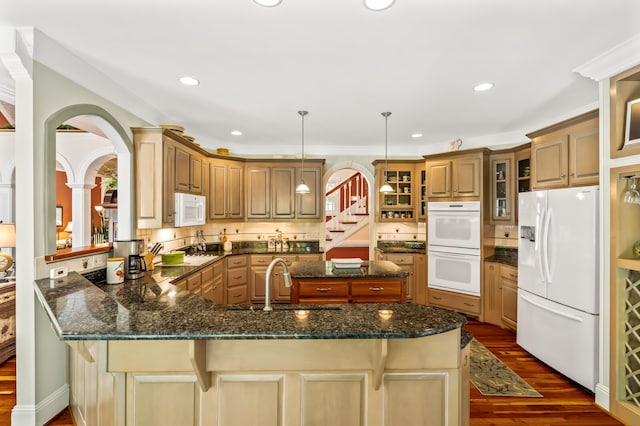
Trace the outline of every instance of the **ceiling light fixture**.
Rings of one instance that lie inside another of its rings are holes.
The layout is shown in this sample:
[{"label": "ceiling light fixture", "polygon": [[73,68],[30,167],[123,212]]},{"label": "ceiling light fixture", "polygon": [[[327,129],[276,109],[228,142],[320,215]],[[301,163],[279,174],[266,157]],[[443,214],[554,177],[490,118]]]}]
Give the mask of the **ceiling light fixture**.
[{"label": "ceiling light fixture", "polygon": [[481,83],[477,85],[474,87],[474,91],[480,92],[489,90],[490,89],[494,87],[494,84],[489,82],[484,82],[486,83]]},{"label": "ceiling light fixture", "polygon": [[197,79],[192,77],[186,76],[182,76],[184,77],[180,77],[179,80],[182,84],[189,86],[195,86],[200,84],[200,81]]},{"label": "ceiling light fixture", "polygon": [[388,193],[393,192],[393,189],[388,182],[387,172],[388,172],[387,146],[388,144],[388,118],[391,114],[391,112],[382,112],[381,115],[385,117],[385,163],[384,180],[384,184],[380,188],[380,193]]},{"label": "ceiling light fixture", "polygon": [[420,138],[424,135],[421,133],[414,133],[410,135],[412,136],[410,137],[415,138]]},{"label": "ceiling light fixture", "polygon": [[301,179],[300,177],[301,182],[296,189],[296,193],[301,194],[308,194],[310,191],[309,187],[305,184],[304,179],[304,118],[308,113],[308,111],[298,111],[298,113],[302,119],[302,138],[301,136],[302,144],[302,152],[301,175]]},{"label": "ceiling light fixture", "polygon": [[364,3],[365,7],[373,11],[379,11],[384,10],[390,7],[394,4],[395,0],[364,0]]},{"label": "ceiling light fixture", "polygon": [[281,0],[254,0],[254,2],[261,6],[266,7],[272,7],[277,6],[283,1]]},{"label": "ceiling light fixture", "polygon": [[241,136],[243,133],[241,131],[237,130],[233,130],[232,132],[231,130],[231,134],[235,136]]}]

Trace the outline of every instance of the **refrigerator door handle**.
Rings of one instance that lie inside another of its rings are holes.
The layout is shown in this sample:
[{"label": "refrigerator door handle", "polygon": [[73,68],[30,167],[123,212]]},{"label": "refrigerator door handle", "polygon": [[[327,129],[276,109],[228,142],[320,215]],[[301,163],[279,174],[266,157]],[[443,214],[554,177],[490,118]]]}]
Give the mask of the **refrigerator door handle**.
[{"label": "refrigerator door handle", "polygon": [[543,256],[542,251],[543,241],[541,240],[542,232],[542,225],[543,227],[546,211],[546,209],[542,209],[541,216],[536,218],[536,232],[534,249],[536,253],[537,260],[536,264],[539,276],[542,281],[546,283],[542,262],[543,262]]},{"label": "refrigerator door handle", "polygon": [[549,230],[552,214],[552,209],[547,209],[546,211],[547,213],[544,219],[543,231],[543,235],[541,244],[543,247],[541,251],[542,253],[543,265],[545,277],[545,281],[548,283],[551,283],[551,276],[549,264]]},{"label": "refrigerator door handle", "polygon": [[562,312],[543,305],[536,302],[530,299],[525,296],[521,295],[520,297],[527,302],[539,308],[547,311],[556,315],[561,316],[574,321],[579,322],[583,322],[583,319],[579,317]]}]

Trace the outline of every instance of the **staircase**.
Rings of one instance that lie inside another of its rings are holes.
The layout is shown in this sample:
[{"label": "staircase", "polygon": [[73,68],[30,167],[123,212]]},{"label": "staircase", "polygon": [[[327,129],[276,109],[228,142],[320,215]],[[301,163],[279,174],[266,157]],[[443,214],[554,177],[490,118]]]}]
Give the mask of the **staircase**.
[{"label": "staircase", "polygon": [[326,240],[325,249],[327,252],[333,248],[338,247],[351,239],[353,235],[369,224],[368,193],[368,186],[363,176],[357,172],[326,193],[327,204],[326,229]]}]

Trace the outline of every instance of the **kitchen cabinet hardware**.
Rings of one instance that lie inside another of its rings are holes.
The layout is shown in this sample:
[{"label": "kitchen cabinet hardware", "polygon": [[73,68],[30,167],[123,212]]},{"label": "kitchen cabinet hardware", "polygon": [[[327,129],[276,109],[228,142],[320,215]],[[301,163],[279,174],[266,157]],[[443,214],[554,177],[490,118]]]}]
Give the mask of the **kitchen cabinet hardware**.
[{"label": "kitchen cabinet hardware", "polygon": [[332,290],[331,288],[327,287],[316,287],[316,291],[324,292],[328,292]]},{"label": "kitchen cabinet hardware", "polygon": [[383,291],[384,289],[384,287],[369,287],[369,290],[374,291]]}]

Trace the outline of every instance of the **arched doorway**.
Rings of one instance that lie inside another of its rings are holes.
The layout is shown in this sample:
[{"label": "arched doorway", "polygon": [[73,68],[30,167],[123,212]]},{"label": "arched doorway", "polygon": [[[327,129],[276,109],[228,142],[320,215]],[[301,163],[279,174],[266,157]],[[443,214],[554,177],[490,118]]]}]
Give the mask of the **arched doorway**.
[{"label": "arched doorway", "polygon": [[334,258],[360,258],[364,260],[370,259],[373,228],[370,223],[370,213],[374,207],[370,196],[373,178],[367,169],[357,164],[350,162],[346,164],[337,165],[325,172],[325,239],[325,255],[327,260]]},{"label": "arched doorway", "polygon": [[[66,123],[109,140],[113,147],[99,149],[92,153],[93,157],[83,162],[75,173],[74,183],[69,184],[74,192],[74,211],[82,212],[82,220],[73,224],[74,241],[83,241],[79,244],[89,245],[92,241],[91,230],[92,221],[91,189],[95,186],[95,177],[100,166],[109,159],[117,155],[117,176],[120,183],[118,196],[122,200],[126,200],[117,211],[118,233],[123,238],[131,238],[135,231],[135,207],[132,187],[133,181],[132,143],[121,125],[105,110],[94,105],[73,105],[65,108],[53,114],[46,120],[45,133],[47,158],[56,153],[57,141],[56,129],[61,124]],[[55,253],[55,245],[52,238],[55,233],[55,179],[49,179],[45,205],[46,218],[45,232],[48,237],[45,250],[49,253]],[[45,171],[48,176],[53,176],[55,161],[45,161]]]}]

